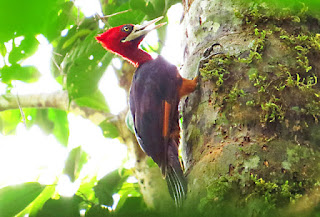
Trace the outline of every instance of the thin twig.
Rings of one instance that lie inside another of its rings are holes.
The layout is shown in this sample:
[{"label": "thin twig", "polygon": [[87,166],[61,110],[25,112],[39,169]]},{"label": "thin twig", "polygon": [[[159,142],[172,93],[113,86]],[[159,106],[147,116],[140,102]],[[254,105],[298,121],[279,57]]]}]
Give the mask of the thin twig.
[{"label": "thin twig", "polygon": [[[52,55],[51,59],[54,64],[57,68],[61,76],[63,76],[63,72],[61,68],[58,64],[54,57]],[[64,56],[56,52],[52,51],[53,54],[58,56],[62,56],[60,57]]]},{"label": "thin twig", "polygon": [[59,70],[60,74],[62,74],[60,66],[59,66],[56,61],[52,56],[52,60],[54,64],[57,68]]},{"label": "thin twig", "polygon": [[77,10],[77,28],[75,29],[79,30],[80,24],[80,8],[78,5]]},{"label": "thin twig", "polygon": [[130,11],[131,11],[131,9],[127,9],[129,10],[126,10],[114,13],[113,14],[107,15],[101,17],[98,13],[96,13],[96,17],[98,17],[98,19],[103,20],[105,20],[109,18],[110,17],[121,14],[126,13]]},{"label": "thin twig", "polygon": [[[18,92],[17,90],[16,99],[17,103],[20,111],[23,123],[26,128],[27,128],[26,123],[25,115],[23,109],[22,109],[19,96]],[[16,90],[17,89],[15,84],[13,82],[13,86]]]},{"label": "thin twig", "polygon": [[25,115],[23,110],[21,106],[20,99],[18,93],[16,95],[17,102],[21,115],[23,123],[25,127],[26,128],[27,128]]},{"label": "thin twig", "polygon": [[63,56],[63,55],[54,51],[52,51],[53,54],[59,56]]}]

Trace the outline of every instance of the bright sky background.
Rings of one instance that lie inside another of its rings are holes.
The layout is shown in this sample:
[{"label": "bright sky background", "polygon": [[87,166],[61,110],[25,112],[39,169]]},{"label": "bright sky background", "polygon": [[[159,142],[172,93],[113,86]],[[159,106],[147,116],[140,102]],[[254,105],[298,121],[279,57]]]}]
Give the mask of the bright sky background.
[{"label": "bright sky background", "polygon": [[[27,131],[22,123],[18,125],[15,135],[3,136],[0,132],[0,139],[1,143],[0,148],[0,187],[10,184],[16,184],[24,182],[37,180],[41,183],[46,184],[51,184],[55,182],[62,171],[64,166],[64,162],[70,150],[80,145],[91,157],[82,170],[83,174],[80,174],[80,179],[89,171],[97,171],[98,178],[119,167],[122,163],[123,159],[127,156],[126,147],[117,140],[106,139],[102,134],[101,129],[88,120],[70,113],[68,116],[70,132],[68,148],[57,145],[57,142],[53,135],[45,135],[38,126],[34,126]],[[17,81],[14,84],[13,93],[21,95],[26,94],[49,93],[56,91],[61,91],[61,87],[52,76],[50,70],[50,63],[52,47],[45,38],[40,34],[37,38],[40,43],[38,51],[31,57],[23,61],[23,65],[35,65],[41,73],[41,77],[38,82],[33,83],[32,85]],[[179,23],[182,13],[182,6],[180,4],[172,7],[168,13],[169,18],[168,31],[168,36],[165,42],[165,45],[161,54],[169,61],[176,65],[179,63],[180,57],[180,31]],[[110,107],[112,113],[117,114],[126,108],[127,104],[127,97],[125,91],[118,87],[118,81],[111,67],[109,67],[100,82],[99,87],[104,94]],[[86,16],[91,16],[97,12],[101,14],[100,6],[98,0],[76,0],[75,3],[79,6]],[[78,187],[80,181],[72,184],[67,178],[63,177],[57,188],[60,192],[59,193],[66,196],[74,194]],[[151,45],[155,43],[156,33],[155,31],[149,34],[144,40]],[[4,94],[6,88],[0,84],[0,94]],[[11,44],[7,43],[7,50]],[[19,39],[14,42],[19,43]],[[4,63],[0,63],[1,68]]]}]

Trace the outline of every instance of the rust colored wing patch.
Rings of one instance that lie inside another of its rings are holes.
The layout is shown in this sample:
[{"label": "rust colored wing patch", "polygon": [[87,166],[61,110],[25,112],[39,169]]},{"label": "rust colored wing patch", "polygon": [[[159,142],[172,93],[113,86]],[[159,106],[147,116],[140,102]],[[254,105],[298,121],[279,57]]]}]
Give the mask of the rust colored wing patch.
[{"label": "rust colored wing patch", "polygon": [[163,136],[166,137],[168,136],[169,125],[171,109],[171,104],[166,101],[164,103],[164,107],[163,122]]},{"label": "rust colored wing patch", "polygon": [[192,80],[190,80],[183,78],[182,77],[182,82],[181,86],[179,90],[179,98],[180,98],[189,94],[194,91],[197,85],[198,81],[198,77],[196,77]]}]

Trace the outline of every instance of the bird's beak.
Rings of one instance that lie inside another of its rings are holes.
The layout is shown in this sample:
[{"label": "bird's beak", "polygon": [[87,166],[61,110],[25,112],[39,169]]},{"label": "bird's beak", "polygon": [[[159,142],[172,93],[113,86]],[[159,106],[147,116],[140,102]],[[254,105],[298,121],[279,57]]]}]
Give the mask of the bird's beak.
[{"label": "bird's beak", "polygon": [[166,24],[166,22],[159,24],[147,29],[147,27],[157,22],[162,19],[163,19],[163,16],[162,16],[150,21],[149,21],[143,25],[134,25],[132,32],[124,39],[121,41],[124,42],[131,41],[136,39],[147,34],[151,31],[159,28]]}]

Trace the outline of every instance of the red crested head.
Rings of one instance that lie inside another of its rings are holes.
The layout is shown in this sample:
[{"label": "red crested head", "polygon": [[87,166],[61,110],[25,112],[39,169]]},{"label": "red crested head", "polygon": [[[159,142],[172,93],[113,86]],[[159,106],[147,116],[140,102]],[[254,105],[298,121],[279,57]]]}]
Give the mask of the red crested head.
[{"label": "red crested head", "polygon": [[144,25],[137,25],[127,24],[112,28],[101,34],[96,36],[96,40],[101,43],[104,48],[112,52],[121,56],[127,60],[134,65],[136,66],[153,59],[150,55],[138,48],[139,45],[144,38],[151,30],[156,29],[164,25],[164,23],[157,25],[150,29],[145,28],[163,18],[161,17],[148,22]]}]

